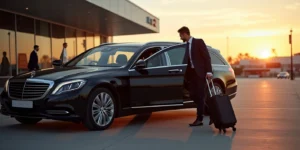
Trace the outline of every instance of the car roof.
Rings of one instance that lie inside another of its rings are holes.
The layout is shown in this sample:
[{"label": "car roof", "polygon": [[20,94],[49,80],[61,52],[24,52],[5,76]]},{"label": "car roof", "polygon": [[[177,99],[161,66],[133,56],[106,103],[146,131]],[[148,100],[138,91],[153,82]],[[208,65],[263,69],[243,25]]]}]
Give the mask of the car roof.
[{"label": "car roof", "polygon": [[[138,46],[146,48],[146,47],[157,46],[170,46],[181,45],[185,45],[185,43],[178,42],[166,41],[155,41],[151,42],[143,43],[136,42],[132,42],[120,43],[104,43],[99,46],[105,45],[116,46]],[[207,49],[214,52],[219,53],[220,53],[220,50],[219,50],[208,45],[207,44]]]},{"label": "car roof", "polygon": [[104,43],[99,46],[103,46],[108,45],[111,46],[143,46],[143,43],[133,42],[128,42],[126,43]]}]

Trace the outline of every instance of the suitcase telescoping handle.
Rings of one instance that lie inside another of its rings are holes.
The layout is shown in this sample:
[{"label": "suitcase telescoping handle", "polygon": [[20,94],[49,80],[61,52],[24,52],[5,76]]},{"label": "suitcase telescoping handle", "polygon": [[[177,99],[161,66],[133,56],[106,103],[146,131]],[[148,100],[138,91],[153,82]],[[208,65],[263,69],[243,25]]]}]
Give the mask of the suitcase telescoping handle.
[{"label": "suitcase telescoping handle", "polygon": [[210,85],[210,81],[212,83],[212,87],[215,95],[217,95],[216,92],[214,84],[212,79],[208,80],[206,77],[206,81],[210,95],[211,98],[213,96],[212,93]]}]

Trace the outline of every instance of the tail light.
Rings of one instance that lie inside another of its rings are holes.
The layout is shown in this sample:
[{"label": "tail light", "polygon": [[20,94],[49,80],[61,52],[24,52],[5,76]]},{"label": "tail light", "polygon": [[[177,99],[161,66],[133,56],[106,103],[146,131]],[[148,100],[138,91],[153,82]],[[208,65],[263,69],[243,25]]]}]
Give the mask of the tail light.
[{"label": "tail light", "polygon": [[235,72],[234,71],[230,66],[229,70],[233,76],[235,76]]}]

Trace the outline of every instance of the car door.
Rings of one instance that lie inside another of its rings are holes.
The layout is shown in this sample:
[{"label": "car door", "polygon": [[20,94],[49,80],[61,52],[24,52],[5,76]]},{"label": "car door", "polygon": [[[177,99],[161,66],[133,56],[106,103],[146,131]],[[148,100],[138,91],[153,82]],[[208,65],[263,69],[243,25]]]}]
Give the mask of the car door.
[{"label": "car door", "polygon": [[[169,51],[177,51],[177,52],[186,50],[183,45],[178,46],[170,47],[157,53],[145,60],[146,64],[146,68],[141,70],[131,69],[129,70],[131,91],[131,104],[133,107],[138,106],[148,107],[159,106],[168,106],[181,105],[183,104],[182,93],[182,89],[180,90],[178,89],[182,88],[183,80],[183,74],[185,70],[185,67],[181,65],[171,65],[171,60],[174,60],[174,58],[169,56]],[[183,61],[183,55],[181,59],[176,62]],[[170,54],[172,55],[174,52]]]}]

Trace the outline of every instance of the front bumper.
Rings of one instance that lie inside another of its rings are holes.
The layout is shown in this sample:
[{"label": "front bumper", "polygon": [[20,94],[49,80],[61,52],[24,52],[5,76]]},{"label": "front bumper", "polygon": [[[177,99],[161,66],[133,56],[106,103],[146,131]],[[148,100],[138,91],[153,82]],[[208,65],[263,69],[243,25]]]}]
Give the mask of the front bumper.
[{"label": "front bumper", "polygon": [[44,99],[31,101],[33,102],[33,108],[27,109],[29,108],[18,108],[12,107],[12,99],[8,97],[7,93],[3,92],[0,97],[1,104],[1,108],[0,112],[4,115],[15,117],[39,118],[44,119],[49,119],[69,121],[73,121],[78,122],[82,120],[81,118],[83,117],[85,113],[86,103],[87,102],[84,97],[79,94],[81,92],[77,91],[72,91],[74,92],[69,92],[64,94],[58,95],[50,95],[45,97]]}]

